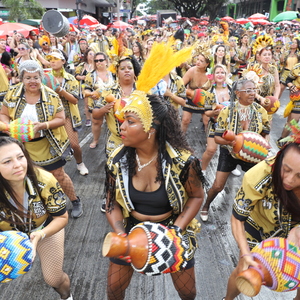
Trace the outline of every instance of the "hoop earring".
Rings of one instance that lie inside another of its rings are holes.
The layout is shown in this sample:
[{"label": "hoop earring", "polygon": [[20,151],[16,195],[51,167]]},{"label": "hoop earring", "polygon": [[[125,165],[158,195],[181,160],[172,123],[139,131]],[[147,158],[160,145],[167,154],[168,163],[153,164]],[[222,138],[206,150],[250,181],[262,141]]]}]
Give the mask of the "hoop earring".
[{"label": "hoop earring", "polygon": [[151,133],[149,131],[148,138],[149,140],[151,137]]}]

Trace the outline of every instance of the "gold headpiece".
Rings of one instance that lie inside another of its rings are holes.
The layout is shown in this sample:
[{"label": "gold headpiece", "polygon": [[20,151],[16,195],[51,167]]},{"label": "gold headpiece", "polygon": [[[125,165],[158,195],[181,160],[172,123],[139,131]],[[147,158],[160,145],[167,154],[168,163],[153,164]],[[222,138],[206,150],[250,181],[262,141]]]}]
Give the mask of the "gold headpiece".
[{"label": "gold headpiece", "polygon": [[206,58],[210,60],[212,59],[211,47],[209,46],[209,42],[197,42],[194,49],[192,53],[192,57],[194,58],[201,54],[202,55]]},{"label": "gold headpiece", "polygon": [[153,121],[153,117],[151,105],[148,99],[147,94],[159,81],[173,69],[178,66],[189,58],[194,47],[185,48],[175,53],[174,53],[171,42],[163,43],[156,43],[155,41],[149,56],[145,62],[140,74],[136,82],[136,90],[130,95],[128,104],[122,109],[122,113],[129,112],[131,111],[137,114],[143,124],[144,131],[148,132],[152,126]]},{"label": "gold headpiece", "polygon": [[260,80],[260,79],[263,75],[263,71],[261,65],[260,65],[257,63],[253,64],[248,64],[248,65],[247,69],[243,70],[242,75],[242,77],[249,80],[253,80],[256,83],[257,87],[262,83]]},{"label": "gold headpiece", "polygon": [[274,44],[272,37],[269,35],[261,35],[257,37],[252,46],[252,50],[254,55],[258,52],[260,52],[263,48],[272,47]]},{"label": "gold headpiece", "polygon": [[222,34],[214,34],[211,39],[214,45],[215,43],[216,45],[216,41],[220,39],[222,39],[222,41],[223,41],[225,45],[226,45],[230,44],[228,42],[228,37]]}]

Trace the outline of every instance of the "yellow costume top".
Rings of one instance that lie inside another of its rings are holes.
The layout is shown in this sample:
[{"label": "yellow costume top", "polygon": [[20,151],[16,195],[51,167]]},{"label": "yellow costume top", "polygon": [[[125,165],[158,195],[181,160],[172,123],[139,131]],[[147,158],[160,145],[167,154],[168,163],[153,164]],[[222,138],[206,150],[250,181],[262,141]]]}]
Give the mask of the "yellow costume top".
[{"label": "yellow costume top", "polygon": [[272,185],[272,166],[276,158],[272,157],[259,163],[246,172],[243,179],[242,185],[235,198],[233,206],[233,216],[240,221],[245,222],[245,230],[249,246],[252,248],[261,241],[273,237],[282,237],[287,238],[287,236],[292,227],[297,225],[291,225],[291,215],[280,204],[280,200],[274,193]]},{"label": "yellow costume top", "polygon": [[[70,143],[64,126],[60,126],[59,128],[44,130],[43,133],[45,137],[36,141],[26,142],[25,147],[36,164],[43,167],[48,166],[57,162],[62,159],[66,159],[70,154]],[[37,115],[39,122],[51,121],[55,117],[56,113],[60,112],[64,109],[60,99],[56,93],[53,90],[42,84],[41,87],[41,99],[36,104]],[[24,86],[22,82],[13,86],[7,93],[2,104],[7,107],[10,119],[11,121],[21,117],[27,103],[23,95],[24,91]]]},{"label": "yellow costume top", "polygon": [[[0,203],[0,209],[2,216],[6,219],[13,221],[22,222],[23,224],[14,225],[13,222],[10,222],[0,219],[0,231],[17,230],[27,233],[29,233],[33,230],[41,226],[45,226],[50,223],[52,219],[51,216],[58,216],[63,215],[66,211],[66,197],[61,187],[53,175],[45,170],[36,168],[35,171],[37,176],[40,192],[42,197],[41,199],[37,191],[33,186],[33,184],[27,176],[25,182],[25,186],[28,197],[28,209],[32,214],[32,218],[27,220],[24,222],[23,218],[5,207],[3,203]],[[6,193],[8,199],[11,197]]]}]

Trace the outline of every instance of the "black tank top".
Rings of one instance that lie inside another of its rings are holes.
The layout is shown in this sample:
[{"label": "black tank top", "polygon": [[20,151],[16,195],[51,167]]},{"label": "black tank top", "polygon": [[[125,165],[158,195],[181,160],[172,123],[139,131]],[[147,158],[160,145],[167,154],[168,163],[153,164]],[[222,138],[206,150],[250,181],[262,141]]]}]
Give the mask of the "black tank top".
[{"label": "black tank top", "polygon": [[130,198],[137,212],[142,214],[149,215],[159,215],[163,214],[172,210],[169,201],[164,184],[161,184],[159,188],[155,191],[151,192],[142,192],[135,189],[132,183],[132,176],[129,179],[129,192]]}]

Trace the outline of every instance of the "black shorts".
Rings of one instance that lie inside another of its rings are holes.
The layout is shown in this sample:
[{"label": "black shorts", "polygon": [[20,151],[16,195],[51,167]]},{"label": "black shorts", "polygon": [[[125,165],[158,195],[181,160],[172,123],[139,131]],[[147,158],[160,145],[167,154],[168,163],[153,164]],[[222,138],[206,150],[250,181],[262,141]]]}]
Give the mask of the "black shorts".
[{"label": "black shorts", "polygon": [[238,165],[240,165],[243,171],[247,171],[255,165],[257,164],[247,162],[237,159],[233,158],[230,153],[226,148],[222,147],[220,147],[220,151],[217,169],[217,171],[225,172],[229,172],[233,171],[236,167]]},{"label": "black shorts", "polygon": [[187,101],[186,106],[182,107],[183,111],[187,111],[191,113],[202,114],[204,114],[204,107],[198,107],[193,103],[191,99],[187,98]]}]

